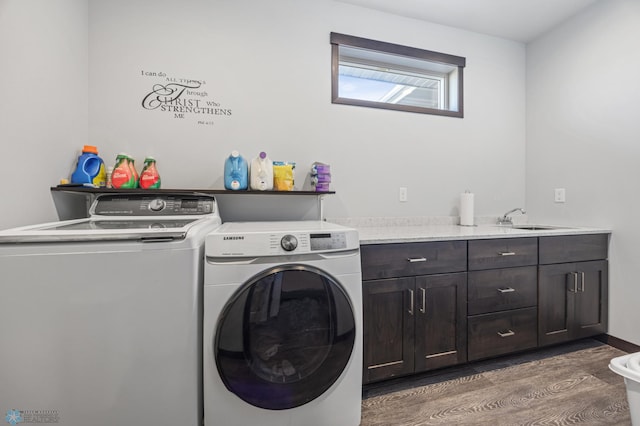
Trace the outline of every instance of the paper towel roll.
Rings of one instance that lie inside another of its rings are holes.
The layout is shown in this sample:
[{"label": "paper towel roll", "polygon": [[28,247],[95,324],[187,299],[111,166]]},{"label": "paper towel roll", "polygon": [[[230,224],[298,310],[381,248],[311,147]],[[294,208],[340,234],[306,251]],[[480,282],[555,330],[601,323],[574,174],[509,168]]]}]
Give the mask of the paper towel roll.
[{"label": "paper towel roll", "polygon": [[460,195],[460,225],[465,226],[474,226],[474,194],[469,192],[465,192]]}]

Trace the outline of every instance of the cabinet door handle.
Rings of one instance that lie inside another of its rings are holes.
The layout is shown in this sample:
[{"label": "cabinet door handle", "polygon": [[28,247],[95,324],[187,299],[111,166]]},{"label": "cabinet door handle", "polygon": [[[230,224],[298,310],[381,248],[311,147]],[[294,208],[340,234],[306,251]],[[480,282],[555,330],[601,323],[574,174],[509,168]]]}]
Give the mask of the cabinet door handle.
[{"label": "cabinet door handle", "polygon": [[497,253],[501,256],[512,256],[516,254],[517,253],[510,251],[506,251],[508,252],[499,252]]},{"label": "cabinet door handle", "polygon": [[578,291],[578,273],[574,272],[573,272],[566,274],[569,276],[573,276],[573,286],[570,290],[569,288],[569,292],[577,293]]},{"label": "cabinet door handle", "polygon": [[408,311],[410,315],[414,315],[414,291],[410,289],[409,288],[410,300],[410,306]]},{"label": "cabinet door handle", "polygon": [[580,272],[581,278],[580,283],[581,281],[580,291],[583,292],[585,291],[585,274],[584,272]]},{"label": "cabinet door handle", "polygon": [[428,260],[424,257],[421,257],[417,258],[407,258],[408,262],[412,263],[421,262],[425,262]]},{"label": "cabinet door handle", "polygon": [[427,313],[426,312],[426,289],[424,288],[420,288],[422,298],[420,312],[423,314]]},{"label": "cabinet door handle", "polygon": [[498,288],[497,291],[501,293],[506,293],[515,292],[516,290],[512,288],[508,287],[506,288]]},{"label": "cabinet door handle", "polygon": [[514,333],[512,330],[508,330],[504,332],[498,332],[497,334],[501,337],[503,338],[508,337],[515,335],[515,331]]}]

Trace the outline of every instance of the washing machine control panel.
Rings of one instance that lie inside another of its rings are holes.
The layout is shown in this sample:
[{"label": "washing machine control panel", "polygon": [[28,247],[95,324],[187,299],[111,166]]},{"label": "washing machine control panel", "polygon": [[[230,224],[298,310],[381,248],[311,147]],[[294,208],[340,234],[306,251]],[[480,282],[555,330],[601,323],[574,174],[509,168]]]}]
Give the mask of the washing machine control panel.
[{"label": "washing machine control panel", "polygon": [[179,194],[110,194],[99,196],[91,207],[91,214],[105,216],[178,216],[203,215],[215,213],[216,206],[214,197],[203,195]]}]

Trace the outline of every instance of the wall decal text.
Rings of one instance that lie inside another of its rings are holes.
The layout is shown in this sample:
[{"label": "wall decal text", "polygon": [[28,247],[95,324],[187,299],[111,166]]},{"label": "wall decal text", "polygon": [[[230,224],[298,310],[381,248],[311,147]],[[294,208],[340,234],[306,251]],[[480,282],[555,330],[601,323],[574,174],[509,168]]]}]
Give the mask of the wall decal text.
[{"label": "wall decal text", "polygon": [[215,125],[214,118],[232,116],[232,109],[221,107],[221,104],[211,99],[208,92],[204,88],[206,81],[202,80],[169,77],[166,73],[141,70],[141,76],[157,80],[151,87],[151,91],[145,94],[141,103],[143,108],[147,110],[163,112],[173,119],[184,119],[188,117],[195,118],[198,125]]}]

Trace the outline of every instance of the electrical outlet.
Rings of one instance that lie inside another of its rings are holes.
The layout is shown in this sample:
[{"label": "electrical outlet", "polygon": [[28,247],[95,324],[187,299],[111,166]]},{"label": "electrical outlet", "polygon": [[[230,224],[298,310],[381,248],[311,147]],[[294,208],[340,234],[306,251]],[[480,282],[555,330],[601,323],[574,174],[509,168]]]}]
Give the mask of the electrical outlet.
[{"label": "electrical outlet", "polygon": [[402,202],[407,202],[408,200],[408,192],[406,187],[400,187],[399,190],[399,201]]},{"label": "electrical outlet", "polygon": [[566,200],[566,195],[565,188],[556,188],[554,191],[554,201],[557,203],[564,203]]}]

